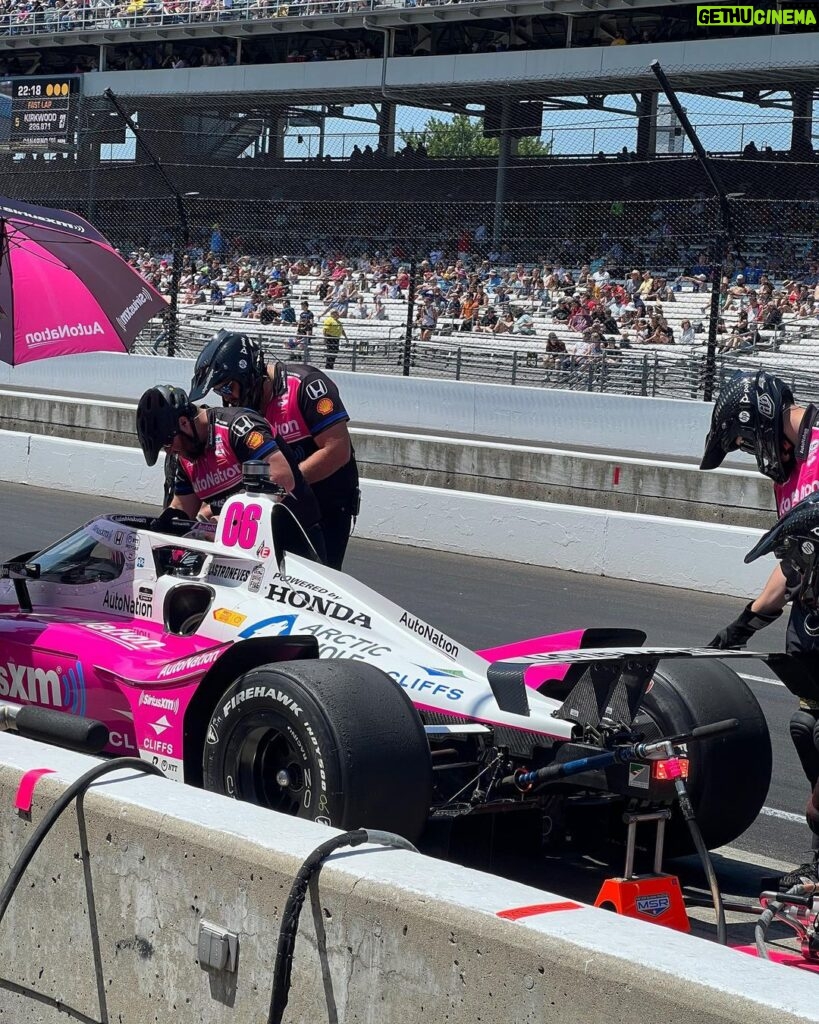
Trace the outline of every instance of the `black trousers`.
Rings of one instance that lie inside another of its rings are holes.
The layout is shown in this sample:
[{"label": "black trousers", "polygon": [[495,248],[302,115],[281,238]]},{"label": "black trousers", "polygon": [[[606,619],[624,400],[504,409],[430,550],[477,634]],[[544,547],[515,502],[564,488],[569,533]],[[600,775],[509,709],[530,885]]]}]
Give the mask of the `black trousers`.
[{"label": "black trousers", "polygon": [[333,369],[339,350],[340,342],[340,338],[336,337],[325,336],[325,346],[326,350],[325,369]]},{"label": "black trousers", "polygon": [[326,556],[325,562],[330,568],[341,570],[352,528],[353,515],[352,502],[341,506],[336,505],[331,508],[322,508],[322,523]]},{"label": "black trousers", "polygon": [[[806,807],[807,823],[813,834],[813,850],[819,849],[819,710],[802,701],[802,705],[792,716],[790,722],[790,734],[804,772],[812,788]],[[796,600],[792,605],[786,636],[786,651],[790,654],[812,654],[819,651],[819,614],[805,610]]]}]

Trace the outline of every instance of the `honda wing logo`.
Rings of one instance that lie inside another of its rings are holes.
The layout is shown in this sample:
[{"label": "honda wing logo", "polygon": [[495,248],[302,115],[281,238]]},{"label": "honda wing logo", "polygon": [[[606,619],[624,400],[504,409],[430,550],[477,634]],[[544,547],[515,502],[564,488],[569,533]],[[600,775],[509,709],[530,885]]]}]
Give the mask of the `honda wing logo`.
[{"label": "honda wing logo", "polygon": [[315,401],[328,394],[327,388],[324,382],[319,379],[307,384],[305,390],[310,399]]}]

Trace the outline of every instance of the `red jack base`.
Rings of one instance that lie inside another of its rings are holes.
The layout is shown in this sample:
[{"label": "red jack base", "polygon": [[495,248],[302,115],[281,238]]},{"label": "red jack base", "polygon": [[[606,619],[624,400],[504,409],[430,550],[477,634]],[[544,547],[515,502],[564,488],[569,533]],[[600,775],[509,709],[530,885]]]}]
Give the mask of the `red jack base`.
[{"label": "red jack base", "polygon": [[685,907],[678,877],[666,874],[654,874],[608,879],[603,883],[594,906],[614,911],[619,914],[661,925],[683,932],[690,932],[690,924]]}]

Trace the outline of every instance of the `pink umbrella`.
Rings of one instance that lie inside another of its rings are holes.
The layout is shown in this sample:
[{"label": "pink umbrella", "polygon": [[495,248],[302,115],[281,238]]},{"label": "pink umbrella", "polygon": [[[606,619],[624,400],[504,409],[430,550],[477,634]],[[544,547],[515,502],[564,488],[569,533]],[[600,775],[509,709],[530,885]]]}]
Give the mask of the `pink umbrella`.
[{"label": "pink umbrella", "polygon": [[168,310],[167,300],[128,265],[93,226],[73,213],[21,203],[0,196],[0,361],[13,365],[48,357],[90,352],[130,350],[140,330],[152,319]]}]

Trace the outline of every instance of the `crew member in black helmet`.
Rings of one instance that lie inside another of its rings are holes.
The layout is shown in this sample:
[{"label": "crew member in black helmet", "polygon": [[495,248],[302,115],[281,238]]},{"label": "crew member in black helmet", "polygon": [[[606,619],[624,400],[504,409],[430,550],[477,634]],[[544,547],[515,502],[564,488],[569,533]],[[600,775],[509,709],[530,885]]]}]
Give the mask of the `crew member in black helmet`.
[{"label": "crew member in black helmet", "polygon": [[[778,377],[765,371],[737,371],[724,385],[717,398],[700,468],[708,470],[718,467],[729,452],[739,450],[755,456],[759,471],[773,481],[777,513],[782,521],[807,498],[819,490],[819,410],[813,405],[803,406],[796,403],[791,388]],[[791,597],[789,582],[781,566],[777,564],[760,594],[745,607],[736,619],[718,632],[708,646],[723,649],[742,648],[757,631],[778,619]],[[790,719],[790,734],[804,771],[815,793],[819,779],[819,702],[809,697],[801,697],[799,706]],[[801,602],[796,600],[792,606],[786,637],[786,651],[797,654],[819,649],[819,635],[812,630]],[[813,831],[811,858],[781,880],[780,885],[786,889],[801,879],[819,881],[819,832]]]},{"label": "crew member in black helmet", "polygon": [[800,710],[794,717],[803,716],[802,728],[812,741],[798,744],[792,718],[791,729],[804,770],[813,785],[806,809],[806,818],[813,837],[813,855],[809,861],[783,877],[779,883],[781,889],[817,881],[817,864],[819,844],[819,709],[819,596],[819,492],[814,492],[786,513],[776,526],[761,538],[757,544],[745,557],[746,564],[772,552],[776,557],[787,584],[787,600],[792,603],[789,627],[799,639],[798,646],[788,643],[789,653],[798,655],[798,663],[789,676],[782,677],[799,697],[801,706],[810,710]]},{"label": "crew member in black helmet", "polygon": [[197,408],[182,389],[163,384],[148,389],[140,398],[136,418],[138,439],[148,466],[155,465],[161,450],[177,456],[172,500],[158,520],[160,526],[180,512],[192,520],[205,504],[211,514],[218,514],[228,497],[242,488],[242,463],[260,459],[269,465],[270,478],[286,492],[282,502],[294,513],[320,558],[325,556],[320,511],[314,496],[300,473],[296,459],[285,443],[277,443],[266,420],[253,410],[244,408]]},{"label": "crew member in black helmet", "polygon": [[222,330],[205,347],[196,361],[190,394],[191,400],[199,400],[212,389],[226,406],[247,406],[261,413],[270,425],[275,436],[284,440],[294,453],[301,472],[312,488],[321,509],[327,564],[335,569],[341,569],[355,516],[359,508],[358,472],[348,428],[349,417],[334,382],[321,370],[306,364],[266,364],[260,343],[246,335]]}]

